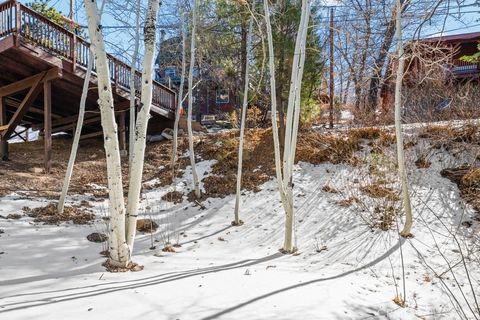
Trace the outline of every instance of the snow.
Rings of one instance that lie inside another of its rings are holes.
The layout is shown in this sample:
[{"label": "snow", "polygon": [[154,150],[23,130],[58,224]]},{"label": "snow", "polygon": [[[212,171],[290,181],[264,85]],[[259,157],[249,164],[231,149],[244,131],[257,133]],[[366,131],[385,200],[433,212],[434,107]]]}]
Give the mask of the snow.
[{"label": "snow", "polygon": [[[412,239],[399,238],[397,231],[371,230],[358,213],[358,207],[342,208],[336,202],[347,194],[360,169],[344,165],[298,163],[295,169],[296,242],[299,250],[295,255],[283,255],[278,251],[283,241],[284,214],[273,180],[266,182],[259,193],[247,192],[242,196],[241,219],[246,223],[240,227],[231,226],[235,201],[233,194],[223,199],[212,198],[205,201],[206,210],[188,201],[175,205],[159,199],[174,186],[147,191],[141,207],[152,206],[152,215],[161,227],[154,235],[156,249],[150,250],[151,235],[139,233],[134,251],[134,261],[146,267],[142,272],[107,273],[101,265],[105,258],[99,255],[104,245],[89,242],[85,237],[92,232],[105,232],[106,226],[100,218],[105,211],[106,200],[91,202],[99,219],[94,224],[81,226],[64,223],[58,226],[35,224],[28,216],[17,220],[0,219],[0,253],[0,315],[0,319],[134,319],[429,319],[459,319],[443,282],[453,291],[467,316],[471,314],[459,290],[463,289],[468,301],[472,304],[473,298],[460,257],[459,248],[450,234],[455,234],[464,253],[472,236],[480,231],[477,221],[468,229],[460,226],[460,222],[471,219],[474,213],[460,201],[458,190],[454,184],[439,176],[437,167],[415,170],[411,183],[414,190],[413,202],[415,219]],[[50,200],[13,195],[0,198],[0,216],[22,212],[22,207],[44,206]],[[403,309],[392,301],[398,295],[403,296],[402,266],[400,254],[404,256],[407,306]],[[479,288],[480,270],[474,261],[467,261],[474,288]],[[191,183],[188,167],[183,178],[177,181],[176,188],[186,192]],[[203,161],[198,164],[199,179],[208,174],[213,161]],[[166,239],[181,245],[174,253],[161,252]],[[327,183],[342,192],[334,194],[321,191]],[[455,282],[442,255],[451,263],[460,287]],[[446,272],[440,280],[424,262],[439,274]],[[78,196],[73,201],[78,202],[85,198]]]}]

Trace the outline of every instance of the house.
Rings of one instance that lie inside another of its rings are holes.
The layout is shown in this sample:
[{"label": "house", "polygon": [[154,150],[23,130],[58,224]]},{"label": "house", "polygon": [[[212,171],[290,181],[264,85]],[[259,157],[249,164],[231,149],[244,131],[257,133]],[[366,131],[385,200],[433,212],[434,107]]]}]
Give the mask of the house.
[{"label": "house", "polygon": [[[404,96],[407,95],[405,106],[411,107],[408,95],[409,90],[421,90],[426,97],[435,90],[427,85],[436,82],[437,88],[441,94],[437,94],[437,99],[431,99],[427,102],[417,100],[422,110],[428,109],[433,110],[443,109],[450,104],[451,99],[446,88],[458,88],[464,84],[475,85],[480,84],[480,63],[467,62],[460,59],[464,56],[472,55],[478,51],[477,46],[480,41],[480,32],[469,33],[435,37],[411,41],[404,46],[405,56],[405,75],[403,79],[404,91]],[[381,94],[381,107],[385,112],[393,108],[396,73],[398,60],[394,59],[388,64],[386,80],[382,87]]]},{"label": "house", "polygon": [[443,47],[445,52],[448,53],[448,59],[445,64],[445,67],[450,71],[452,76],[457,79],[471,79],[473,78],[478,79],[480,76],[480,63],[465,62],[461,60],[462,57],[472,55],[478,51],[477,46],[480,41],[480,32],[473,32],[475,33],[470,33],[444,36],[429,38],[421,40],[419,41],[432,46]]},{"label": "house", "polygon": [[[201,68],[194,67],[193,111],[194,119],[200,121],[203,115],[217,115],[220,119],[226,114],[233,111],[241,106],[239,95],[233,87],[226,84],[225,77],[225,72],[220,67],[210,64],[209,61],[202,61]],[[158,82],[168,87],[178,90],[181,80],[181,38],[177,37],[173,37],[163,41],[155,63],[155,77]],[[187,95],[188,85],[188,72],[189,68],[187,59],[187,65],[184,86],[184,95]],[[183,101],[183,109],[186,110],[188,103],[188,98]]]},{"label": "house", "polygon": [[[3,160],[8,160],[10,155],[8,147],[10,138],[19,137],[27,130],[40,131],[44,141],[45,172],[49,172],[52,165],[52,136],[56,133],[74,133],[78,121],[80,102],[84,85],[89,56],[89,43],[81,37],[19,2],[12,0],[0,3],[0,155]],[[111,72],[112,94],[115,115],[118,125],[120,151],[127,151],[128,114],[130,105],[130,66],[112,55],[108,54],[107,58]],[[166,127],[172,127],[176,110],[176,92],[157,82],[153,82],[151,114],[152,118],[149,122],[148,133],[159,133]],[[80,140],[103,136],[98,104],[98,90],[88,90],[85,100],[85,114]],[[135,77],[136,105],[140,94],[141,72],[137,71]],[[97,88],[97,76],[95,72],[90,77],[90,88]]]}]

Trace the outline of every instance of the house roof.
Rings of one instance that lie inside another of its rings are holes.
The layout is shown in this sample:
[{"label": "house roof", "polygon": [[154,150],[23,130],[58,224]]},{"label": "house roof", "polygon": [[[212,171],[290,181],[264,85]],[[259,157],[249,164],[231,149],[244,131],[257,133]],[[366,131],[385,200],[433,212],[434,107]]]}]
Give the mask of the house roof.
[{"label": "house roof", "polygon": [[451,35],[445,35],[423,39],[423,41],[434,42],[438,41],[441,42],[448,42],[453,43],[457,42],[470,41],[476,41],[476,40],[480,41],[480,32],[474,32],[472,33],[467,33]]}]

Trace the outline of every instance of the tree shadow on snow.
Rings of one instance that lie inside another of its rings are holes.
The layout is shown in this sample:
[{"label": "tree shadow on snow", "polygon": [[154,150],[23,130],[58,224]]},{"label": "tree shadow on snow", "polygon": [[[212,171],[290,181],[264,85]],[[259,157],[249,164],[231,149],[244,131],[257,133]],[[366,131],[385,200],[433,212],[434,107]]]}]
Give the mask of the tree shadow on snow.
[{"label": "tree shadow on snow", "polygon": [[296,289],[317,283],[326,281],[333,280],[344,277],[375,265],[383,260],[387,258],[397,250],[400,248],[398,247],[405,243],[405,238],[400,238],[398,242],[382,255],[370,262],[362,266],[334,276],[316,279],[286,287],[264,294],[248,300],[244,302],[218,312],[209,316],[202,318],[202,320],[206,320],[219,319],[228,314],[244,307],[251,304],[270,297],[288,291]]},{"label": "tree shadow on snow", "polygon": [[[81,287],[76,287],[72,288],[31,293],[19,294],[0,298],[0,314],[18,310],[26,309],[50,304],[68,301],[101,295],[119,291],[136,289],[137,288],[152,286],[197,276],[225,271],[252,266],[273,260],[283,256],[280,252],[268,256],[256,259],[248,259],[223,265],[197,269],[192,269],[180,272],[172,272],[140,279],[125,281],[118,281],[93,285]],[[28,296],[28,299],[23,301],[1,304],[2,299],[9,299],[22,296]],[[37,299],[32,299],[32,296],[39,295],[60,293],[61,292],[65,293]],[[77,290],[82,292],[68,293],[68,292]]]}]

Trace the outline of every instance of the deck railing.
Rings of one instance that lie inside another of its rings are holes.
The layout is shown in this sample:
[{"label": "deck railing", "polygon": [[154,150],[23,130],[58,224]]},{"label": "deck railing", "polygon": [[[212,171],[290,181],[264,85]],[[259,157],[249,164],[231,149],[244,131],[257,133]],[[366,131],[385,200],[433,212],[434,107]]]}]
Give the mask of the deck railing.
[{"label": "deck railing", "polygon": [[470,62],[463,61],[456,58],[453,62],[453,71],[457,73],[480,73],[480,63]]},{"label": "deck railing", "polygon": [[[86,68],[88,64],[90,43],[63,27],[55,23],[33,10],[14,0],[11,0],[0,4],[0,39],[5,37],[11,35],[33,44],[54,55],[68,61],[72,62],[73,72],[78,67]],[[130,82],[131,70],[130,66],[111,55],[107,54],[110,76],[112,83],[118,88],[130,92]],[[174,91],[154,81],[153,84],[153,94],[152,103],[156,106],[167,110],[166,111],[174,113],[176,106],[176,99]],[[141,92],[141,72],[136,71],[135,78],[135,93],[138,98]]]}]

